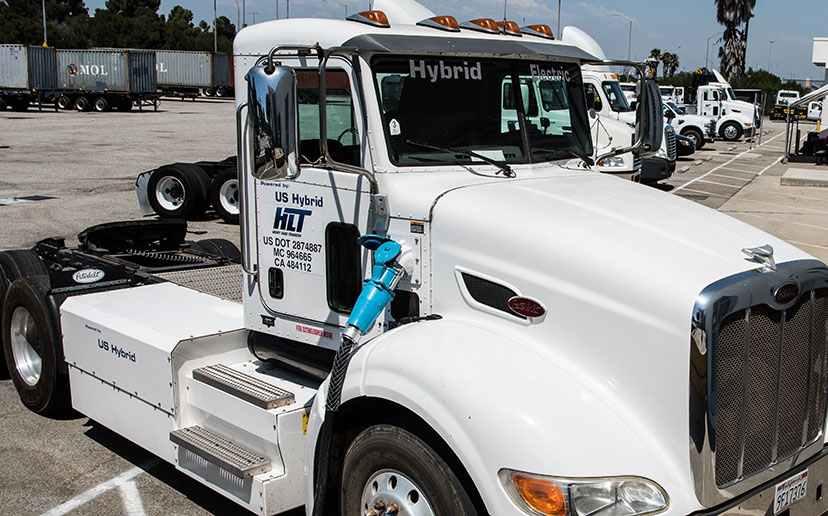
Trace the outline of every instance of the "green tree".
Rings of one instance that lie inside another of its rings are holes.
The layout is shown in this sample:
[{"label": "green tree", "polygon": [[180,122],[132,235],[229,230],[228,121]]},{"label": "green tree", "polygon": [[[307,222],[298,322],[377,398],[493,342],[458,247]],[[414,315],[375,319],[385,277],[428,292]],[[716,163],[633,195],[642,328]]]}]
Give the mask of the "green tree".
[{"label": "green tree", "polygon": [[672,77],[675,73],[679,66],[679,58],[677,54],[668,52],[662,54],[661,59],[663,66],[663,72],[665,77]]},{"label": "green tree", "polygon": [[[88,11],[82,0],[46,0],[47,36],[48,45],[65,48],[85,48],[89,41],[89,20]],[[6,0],[0,3],[0,43],[11,44],[39,45],[43,43],[42,8],[41,3],[28,0]]]},{"label": "green tree", "polygon": [[[755,7],[756,0],[714,0],[717,11],[717,21],[725,27],[723,38],[723,44],[719,51],[721,73],[729,79],[743,74],[745,67],[745,59],[749,21],[752,16],[752,12]],[[744,32],[738,30],[742,24],[746,24]]]},{"label": "green tree", "polygon": [[650,55],[648,59],[650,73],[653,78],[657,78],[658,67],[662,56],[661,49],[655,48],[651,50]]}]

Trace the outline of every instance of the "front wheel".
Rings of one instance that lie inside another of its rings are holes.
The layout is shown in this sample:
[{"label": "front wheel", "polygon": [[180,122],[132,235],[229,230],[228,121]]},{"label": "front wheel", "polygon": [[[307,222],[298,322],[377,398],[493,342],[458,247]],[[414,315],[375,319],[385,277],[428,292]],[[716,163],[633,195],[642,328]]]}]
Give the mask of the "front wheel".
[{"label": "front wheel", "polygon": [[423,440],[404,429],[389,425],[376,425],[368,428],[359,434],[351,444],[344,458],[342,477],[340,515],[367,514],[373,510],[381,514],[402,514],[416,516],[453,516],[476,515],[477,511],[462,484],[443,459]]},{"label": "front wheel", "polygon": [[730,121],[724,124],[721,129],[720,133],[723,138],[728,141],[735,141],[742,137],[743,132],[742,127],[738,123]]},{"label": "front wheel", "polygon": [[683,131],[682,135],[694,141],[694,145],[697,150],[703,148],[705,141],[700,131],[694,128],[690,128]]}]

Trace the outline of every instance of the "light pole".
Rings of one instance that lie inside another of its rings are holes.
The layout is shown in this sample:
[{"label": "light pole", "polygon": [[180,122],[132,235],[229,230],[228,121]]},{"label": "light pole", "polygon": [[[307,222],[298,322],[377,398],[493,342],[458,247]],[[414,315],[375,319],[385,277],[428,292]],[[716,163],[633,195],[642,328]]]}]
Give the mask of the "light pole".
[{"label": "light pole", "polygon": [[236,30],[237,32],[241,30],[242,26],[241,25],[241,21],[240,10],[238,0],[235,0],[236,5],[237,9],[237,21]]},{"label": "light pole", "polygon": [[560,33],[561,29],[561,0],[558,0],[558,7],[557,26],[557,30],[556,34],[558,39],[562,38],[561,37]]},{"label": "light pole", "polygon": [[706,55],[705,68],[707,69],[709,65],[709,52],[710,40],[720,34],[721,33],[717,32],[707,38],[706,51]]},{"label": "light pole", "polygon": [[44,40],[43,46],[47,46],[48,45],[47,40],[47,36],[46,15],[45,0],[42,0],[43,23],[43,42]]},{"label": "light pole", "polygon": [[217,53],[217,15],[216,0],[214,0],[214,22],[213,26],[214,40],[214,53]]},{"label": "light pole", "polygon": [[771,62],[771,58],[772,46],[774,43],[774,41],[772,39],[769,43],[769,47],[768,64],[768,70],[770,73]]},{"label": "light pole", "polygon": [[262,14],[254,10],[250,13],[253,15],[253,23],[255,26],[256,22],[256,15]]},{"label": "light pole", "polygon": [[612,17],[618,17],[629,23],[629,28],[628,51],[628,56],[627,60],[630,61],[631,59],[631,44],[632,28],[633,20],[626,16],[622,14],[618,13],[613,13],[609,15]]},{"label": "light pole", "polygon": [[276,0],[275,4],[276,8],[276,18],[278,21],[279,17],[279,0]]}]

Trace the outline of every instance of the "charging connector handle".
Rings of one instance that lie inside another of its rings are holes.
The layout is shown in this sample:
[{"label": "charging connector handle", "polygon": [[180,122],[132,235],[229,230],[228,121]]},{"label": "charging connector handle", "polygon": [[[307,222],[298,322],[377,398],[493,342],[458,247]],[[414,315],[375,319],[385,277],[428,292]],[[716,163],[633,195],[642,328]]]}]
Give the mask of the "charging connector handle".
[{"label": "charging connector handle", "polygon": [[396,261],[402,250],[400,244],[392,240],[375,235],[365,235],[359,238],[359,243],[368,249],[374,251],[374,264],[371,278],[365,281],[363,290],[358,298],[347,322],[346,334],[353,339],[357,340],[368,331],[391,300],[395,298],[394,290],[406,273],[405,269]]}]

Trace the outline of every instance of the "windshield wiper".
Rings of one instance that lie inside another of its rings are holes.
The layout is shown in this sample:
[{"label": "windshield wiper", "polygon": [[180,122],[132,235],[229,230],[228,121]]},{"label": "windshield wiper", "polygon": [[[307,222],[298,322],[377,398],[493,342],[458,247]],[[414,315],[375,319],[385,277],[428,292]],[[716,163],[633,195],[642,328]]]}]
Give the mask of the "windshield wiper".
[{"label": "windshield wiper", "polygon": [[501,162],[475,152],[460,148],[446,147],[436,145],[428,143],[409,140],[405,140],[406,143],[416,146],[430,149],[459,154],[480,159],[481,160],[498,168],[498,173],[501,173],[508,178],[512,178],[516,177],[516,173],[505,162]]},{"label": "windshield wiper", "polygon": [[531,153],[540,152],[556,155],[555,154],[561,153],[568,157],[573,157],[581,159],[585,163],[590,166],[594,166],[594,160],[589,156],[583,153],[577,152],[569,148],[547,149],[537,147],[530,148]]}]

